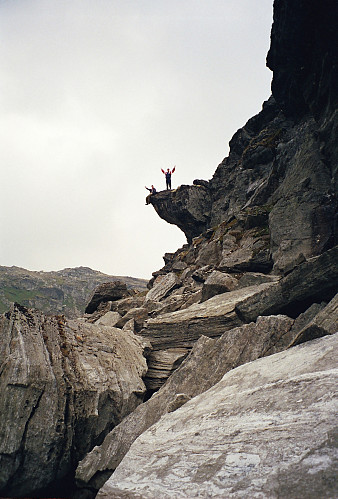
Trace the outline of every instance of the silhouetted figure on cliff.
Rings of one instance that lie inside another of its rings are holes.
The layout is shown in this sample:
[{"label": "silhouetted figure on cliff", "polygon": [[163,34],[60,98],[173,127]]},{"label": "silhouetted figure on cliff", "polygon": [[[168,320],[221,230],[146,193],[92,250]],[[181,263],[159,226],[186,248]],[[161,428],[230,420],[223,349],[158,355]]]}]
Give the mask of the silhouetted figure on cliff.
[{"label": "silhouetted figure on cliff", "polygon": [[157,192],[155,187],[152,184],[151,188],[147,188],[145,185],[145,187],[150,193],[146,198],[146,204],[148,205],[150,203],[150,199],[151,195],[156,193]]},{"label": "silhouetted figure on cliff", "polygon": [[169,168],[168,168],[166,172],[162,169],[161,170],[165,176],[166,180],[166,190],[171,189],[171,176],[175,171],[175,167],[177,166],[174,166],[171,172]]}]

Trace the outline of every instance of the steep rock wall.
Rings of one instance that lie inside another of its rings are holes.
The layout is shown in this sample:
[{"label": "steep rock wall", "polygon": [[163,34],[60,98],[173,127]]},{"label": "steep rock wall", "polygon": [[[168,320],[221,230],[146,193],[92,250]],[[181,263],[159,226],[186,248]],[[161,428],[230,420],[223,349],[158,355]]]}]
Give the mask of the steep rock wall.
[{"label": "steep rock wall", "polygon": [[[261,112],[246,123],[244,127],[237,131],[230,142],[230,154],[219,165],[210,181],[195,181],[194,185],[166,193],[166,204],[158,201],[163,194],[152,196],[151,201],[160,217],[179,226],[185,232],[189,244],[199,234],[220,224],[242,219],[249,213],[264,209],[268,214],[266,228],[270,238],[270,257],[276,273],[283,273],[294,262],[303,257],[307,258],[318,255],[337,244],[337,215],[338,149],[337,142],[338,126],[337,29],[337,4],[329,0],[322,2],[311,1],[287,2],[277,0],[274,5],[274,21],[271,38],[271,45],[267,60],[268,66],[273,70],[272,97],[264,104]],[[202,186],[206,194],[202,203],[193,193]],[[184,216],[181,208],[183,204],[185,208]]]}]

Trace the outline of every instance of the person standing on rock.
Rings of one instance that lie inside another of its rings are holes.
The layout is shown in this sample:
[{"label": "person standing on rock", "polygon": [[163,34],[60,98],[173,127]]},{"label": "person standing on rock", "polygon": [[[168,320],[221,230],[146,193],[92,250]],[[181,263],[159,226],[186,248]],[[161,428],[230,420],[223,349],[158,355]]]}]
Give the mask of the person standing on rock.
[{"label": "person standing on rock", "polygon": [[172,170],[171,172],[169,168],[168,168],[166,172],[162,169],[161,170],[165,176],[166,180],[166,188],[167,190],[171,190],[171,176],[175,171],[176,165],[175,165]]},{"label": "person standing on rock", "polygon": [[155,185],[151,185],[151,188],[147,188],[145,185],[145,187],[150,193],[146,198],[146,204],[148,205],[150,203],[150,199],[151,195],[156,193],[157,192],[155,187],[153,186]]}]

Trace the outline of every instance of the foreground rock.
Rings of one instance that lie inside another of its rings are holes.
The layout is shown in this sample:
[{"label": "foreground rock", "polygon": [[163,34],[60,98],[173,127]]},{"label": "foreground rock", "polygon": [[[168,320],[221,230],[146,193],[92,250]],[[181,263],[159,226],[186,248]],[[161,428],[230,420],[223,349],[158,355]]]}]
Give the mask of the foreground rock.
[{"label": "foreground rock", "polygon": [[[263,356],[283,350],[296,335],[295,321],[285,316],[259,317],[256,323],[247,324],[226,332],[219,339],[213,339],[202,336],[195,344],[189,356],[184,362],[171,376],[163,387],[145,403],[137,407],[135,411],[124,419],[105,439],[102,445],[94,448],[79,465],[76,475],[79,487],[88,492],[88,497],[92,497],[119,464],[133,442],[141,433],[159,420],[162,415],[175,410],[188,400],[207,390],[221,379],[224,374],[235,367]],[[77,497],[87,497],[83,494]]]},{"label": "foreground rock", "polygon": [[338,491],[336,486],[335,447],[335,426],[337,382],[336,356],[338,338],[336,334],[295,347],[287,351],[248,363],[226,374],[221,381],[209,390],[190,401],[174,412],[165,416],[137,439],[113,475],[98,493],[97,498],[124,497],[160,498],[185,497],[220,497],[241,498],[245,497],[314,499],[336,497]]},{"label": "foreground rock", "polygon": [[42,490],[47,497],[65,494],[72,495],[74,467],[95,444],[100,443],[106,434],[141,402],[145,391],[145,386],[142,380],[147,368],[142,341],[134,335],[117,329],[73,320],[68,321],[62,316],[48,318],[39,312],[15,305],[11,311],[0,318],[0,470],[0,494],[7,497],[32,496]]}]

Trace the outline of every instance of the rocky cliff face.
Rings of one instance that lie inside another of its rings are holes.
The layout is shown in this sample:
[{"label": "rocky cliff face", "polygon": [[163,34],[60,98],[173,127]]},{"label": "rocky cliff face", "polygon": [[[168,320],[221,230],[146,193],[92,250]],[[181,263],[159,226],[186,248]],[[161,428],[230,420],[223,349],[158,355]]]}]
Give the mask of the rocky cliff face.
[{"label": "rocky cliff face", "polygon": [[31,271],[17,267],[8,267],[0,266],[0,313],[6,312],[10,307],[11,303],[16,302],[24,306],[36,308],[47,314],[63,314],[70,319],[82,316],[91,294],[96,287],[102,283],[120,280],[127,284],[129,289],[143,289],[147,286],[145,280],[128,277],[120,277],[110,276],[86,267],[69,268],[54,272],[45,272]]},{"label": "rocky cliff face", "polygon": [[[274,72],[273,95],[263,106],[262,111],[233,135],[229,157],[223,160],[210,181],[196,180],[194,184],[151,196],[151,203],[162,218],[179,226],[187,235],[187,244],[173,253],[165,253],[163,268],[154,272],[146,293],[130,293],[122,283],[100,285],[93,294],[82,319],[68,321],[61,317],[46,318],[43,314],[17,306],[2,317],[0,327],[1,338],[0,379],[4,403],[0,413],[1,495],[55,495],[80,499],[99,497],[254,497],[302,499],[337,496],[334,459],[336,444],[334,425],[335,367],[338,315],[338,256],[336,214],[337,174],[337,90],[333,27],[336,6],[332,3],[276,1],[271,46],[267,62]],[[52,423],[46,430],[45,413]],[[69,491],[59,485],[65,479]]]},{"label": "rocky cliff face", "polygon": [[277,272],[282,272],[300,258],[318,255],[337,243],[336,200],[338,174],[337,121],[338,82],[337,71],[337,3],[330,0],[319,3],[313,0],[298,2],[276,1],[274,5],[274,21],[271,37],[271,46],[267,58],[268,66],[273,70],[272,97],[264,104],[261,112],[249,120],[243,128],[238,130],[230,142],[230,155],[221,162],[210,182],[195,180],[193,186],[182,186],[176,190],[152,196],[150,201],[159,215],[166,220],[177,225],[185,232],[189,244],[202,233],[221,224],[238,223],[241,231],[254,227],[264,228],[269,239],[268,245],[271,264]]}]

